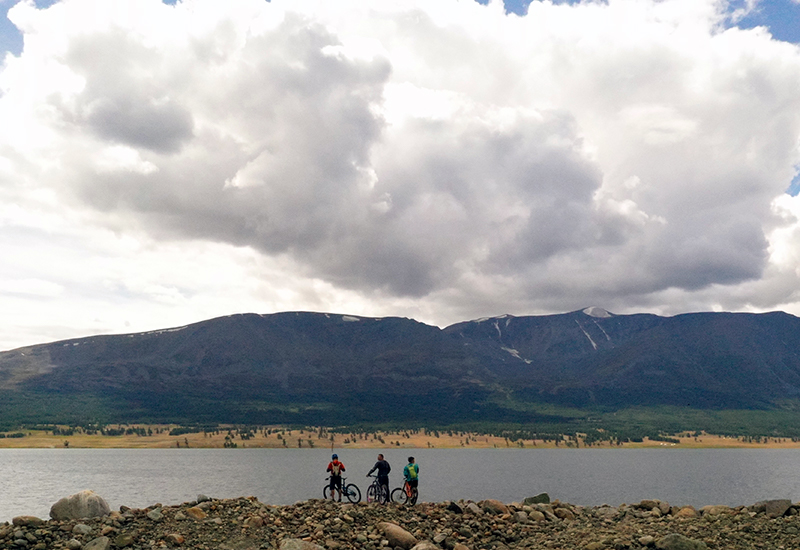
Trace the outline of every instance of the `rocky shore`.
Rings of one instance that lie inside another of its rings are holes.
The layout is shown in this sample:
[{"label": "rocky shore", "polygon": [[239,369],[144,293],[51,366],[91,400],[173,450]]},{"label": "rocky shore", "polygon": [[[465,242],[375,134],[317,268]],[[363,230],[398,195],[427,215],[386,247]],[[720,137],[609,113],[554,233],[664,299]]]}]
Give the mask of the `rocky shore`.
[{"label": "rocky shore", "polygon": [[[46,520],[29,516],[15,517],[11,523],[0,524],[0,549],[33,550],[59,549],[88,550],[174,548],[236,550],[276,549],[285,550],[355,549],[372,550],[489,550],[522,549],[617,550],[653,548],[659,550],[744,549],[786,550],[800,548],[800,505],[786,500],[768,501],[741,507],[710,506],[697,510],[691,507],[676,507],[655,499],[619,506],[584,507],[553,501],[546,494],[508,505],[495,500],[423,503],[412,506],[365,504],[342,504],[314,499],[287,506],[267,505],[252,497],[216,500],[199,495],[197,501],[171,506],[154,505],[142,510],[122,506],[119,511],[106,511],[96,517]],[[53,517],[64,517],[54,504]]]}]

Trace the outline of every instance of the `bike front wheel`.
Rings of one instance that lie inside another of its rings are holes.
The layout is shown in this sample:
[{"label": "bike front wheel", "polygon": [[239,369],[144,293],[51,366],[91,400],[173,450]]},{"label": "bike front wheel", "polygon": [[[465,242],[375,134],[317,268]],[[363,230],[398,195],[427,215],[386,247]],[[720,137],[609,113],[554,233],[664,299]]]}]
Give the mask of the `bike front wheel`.
[{"label": "bike front wheel", "polygon": [[373,484],[368,487],[367,492],[367,502],[375,502],[377,499],[377,491],[375,485]]},{"label": "bike front wheel", "polygon": [[405,491],[402,487],[398,487],[391,492],[391,501],[398,504],[405,504],[408,500],[408,496]]},{"label": "bike front wheel", "polygon": [[323,498],[326,500],[328,500],[330,496],[330,486],[326,484],[323,490]]},{"label": "bike front wheel", "polygon": [[417,503],[418,495],[418,490],[415,486],[413,489],[412,487],[412,493],[409,499],[410,504],[414,505]]},{"label": "bike front wheel", "polygon": [[354,484],[349,484],[343,488],[346,497],[350,502],[354,504],[358,503],[361,499],[361,493],[359,488]]}]

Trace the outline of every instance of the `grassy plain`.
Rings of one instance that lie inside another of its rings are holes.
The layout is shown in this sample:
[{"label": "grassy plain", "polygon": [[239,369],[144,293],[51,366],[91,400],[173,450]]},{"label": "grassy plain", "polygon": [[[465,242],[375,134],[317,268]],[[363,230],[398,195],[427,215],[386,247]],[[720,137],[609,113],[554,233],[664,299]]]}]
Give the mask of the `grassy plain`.
[{"label": "grassy plain", "polygon": [[364,433],[333,433],[321,428],[294,429],[278,427],[261,428],[257,431],[238,430],[234,427],[222,427],[204,432],[170,435],[170,431],[179,427],[164,425],[107,426],[122,432],[129,428],[136,428],[151,435],[139,435],[132,433],[117,435],[77,432],[67,435],[54,435],[50,430],[20,430],[0,434],[0,448],[221,448],[226,447],[247,448],[333,448],[337,449],[378,448],[616,448],[800,448],[800,442],[787,438],[754,438],[712,435],[703,433],[697,436],[687,433],[671,436],[672,441],[655,441],[645,438],[639,442],[618,442],[601,441],[587,445],[580,435],[576,438],[565,437],[559,441],[535,439],[514,440],[498,436],[456,431],[379,431]]}]

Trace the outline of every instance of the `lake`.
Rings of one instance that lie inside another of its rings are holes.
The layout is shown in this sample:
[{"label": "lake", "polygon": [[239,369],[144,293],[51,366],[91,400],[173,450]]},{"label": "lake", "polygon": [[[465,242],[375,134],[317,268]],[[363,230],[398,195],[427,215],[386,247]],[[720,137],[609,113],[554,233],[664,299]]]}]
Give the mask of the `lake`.
[{"label": "lake", "polygon": [[[402,483],[402,470],[409,455],[415,456],[420,467],[420,501],[493,498],[510,503],[546,491],[553,498],[579,505],[622,504],[655,497],[675,505],[703,506],[708,504],[747,505],[766,499],[785,498],[800,501],[800,450],[788,449],[449,449],[360,449],[339,451],[349,481],[357,484],[365,495],[369,480],[364,477],[375,461],[378,452],[383,452],[393,468],[389,484],[393,488]],[[50,506],[60,498],[90,488],[106,499],[113,510],[122,505],[141,508],[157,503],[172,505],[192,500],[200,493],[216,499],[255,495],[262,503],[289,504],[310,498],[321,498],[331,451],[320,449],[0,449],[0,523],[22,514],[48,518]]]}]

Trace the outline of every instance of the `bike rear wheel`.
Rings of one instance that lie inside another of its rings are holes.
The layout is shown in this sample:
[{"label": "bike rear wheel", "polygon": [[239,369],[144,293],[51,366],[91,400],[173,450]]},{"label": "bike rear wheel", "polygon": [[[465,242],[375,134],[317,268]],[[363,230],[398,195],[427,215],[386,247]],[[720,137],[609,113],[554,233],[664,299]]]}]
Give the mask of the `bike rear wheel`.
[{"label": "bike rear wheel", "polygon": [[344,492],[346,497],[351,503],[355,504],[361,501],[361,493],[359,488],[354,484],[349,484],[344,487]]},{"label": "bike rear wheel", "polygon": [[398,487],[391,492],[391,501],[395,503],[401,504],[405,504],[408,500],[408,496],[405,491],[402,487]]},{"label": "bike rear wheel", "polygon": [[380,485],[379,492],[379,498],[380,498],[379,502],[383,504],[388,504],[389,500],[389,492],[387,487],[383,485]]},{"label": "bike rear wheel", "polygon": [[412,488],[412,492],[410,497],[409,500],[410,504],[414,505],[417,503],[418,495],[418,490],[416,487]]},{"label": "bike rear wheel", "polygon": [[377,490],[375,484],[373,484],[368,487],[367,492],[367,502],[375,502],[377,499]]}]

